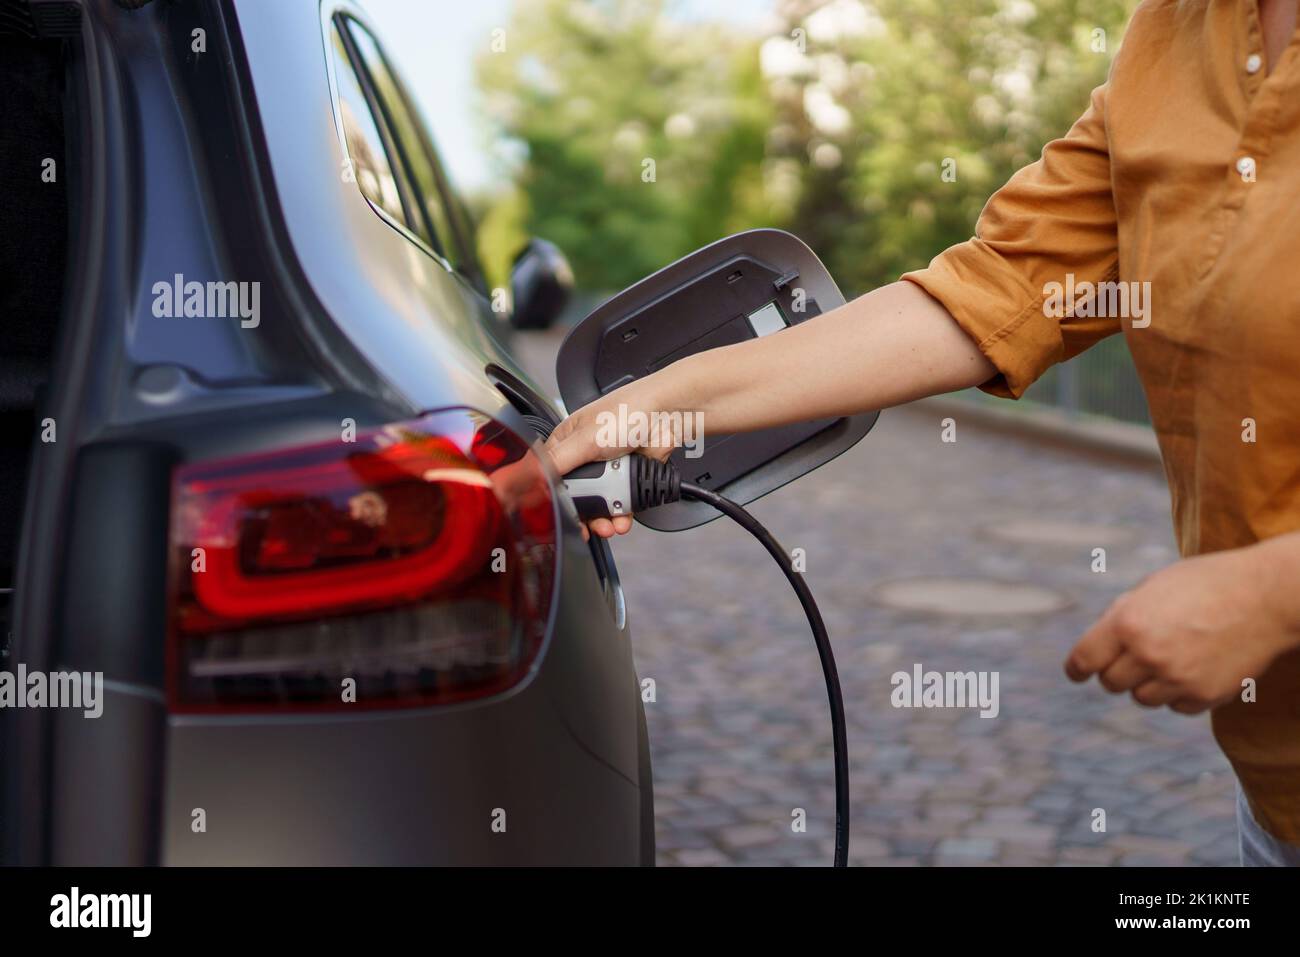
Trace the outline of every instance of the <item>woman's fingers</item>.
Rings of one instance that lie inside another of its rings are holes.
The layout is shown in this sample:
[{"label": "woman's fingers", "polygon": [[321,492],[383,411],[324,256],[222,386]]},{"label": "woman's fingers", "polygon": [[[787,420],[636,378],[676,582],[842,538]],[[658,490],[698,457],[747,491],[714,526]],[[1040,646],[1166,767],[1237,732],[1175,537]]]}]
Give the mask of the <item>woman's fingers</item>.
[{"label": "woman's fingers", "polygon": [[1116,693],[1133,689],[1149,679],[1151,675],[1151,669],[1140,664],[1132,655],[1124,653],[1100,673],[1099,681],[1108,692]]},{"label": "woman's fingers", "polygon": [[1169,682],[1153,679],[1144,682],[1132,690],[1132,697],[1137,703],[1144,706],[1153,708],[1165,705],[1171,705],[1181,696],[1181,690],[1175,685]]},{"label": "woman's fingers", "polygon": [[585,439],[580,430],[571,427],[562,433],[558,429],[546,440],[544,447],[557,473],[562,476],[576,468],[598,457]]},{"label": "woman's fingers", "polygon": [[603,538],[610,538],[616,535],[626,534],[632,529],[633,521],[632,516],[618,516],[611,519],[607,518],[597,518],[590,521],[587,526],[593,533]]}]

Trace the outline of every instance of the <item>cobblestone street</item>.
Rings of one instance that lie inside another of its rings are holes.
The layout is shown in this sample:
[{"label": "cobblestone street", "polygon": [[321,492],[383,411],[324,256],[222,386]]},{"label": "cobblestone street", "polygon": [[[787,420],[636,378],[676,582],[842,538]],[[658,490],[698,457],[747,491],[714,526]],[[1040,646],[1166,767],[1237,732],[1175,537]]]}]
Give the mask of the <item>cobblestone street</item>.
[{"label": "cobblestone street", "polygon": [[[1128,698],[1066,681],[1061,664],[1073,642],[1114,597],[1147,573],[1175,559],[1166,488],[1160,474],[988,430],[958,415],[956,443],[940,442],[940,413],[916,406],[883,413],[873,433],[842,457],[751,507],[788,549],[805,549],[808,577],[833,640],[847,707],[852,771],[852,863],[860,865],[1221,865],[1237,863],[1232,774],[1211,739],[1208,718],[1141,709]],[[721,520],[694,531],[666,535],[638,527],[614,546],[629,608],[638,672],[655,680],[658,700],[646,706],[654,763],[659,860],[662,865],[829,864],[833,816],[829,723],[818,659],[797,601],[766,553],[741,529]],[[977,708],[897,708],[891,705],[892,673],[923,671],[991,672],[999,677],[1000,711],[984,719]],[[935,577],[977,580],[975,586],[928,588],[928,592],[980,598],[997,610],[935,612],[887,605],[880,585]],[[993,589],[1000,583],[1036,586],[1054,611],[1008,615]],[[795,808],[807,811],[807,833],[791,830]],[[1105,548],[1106,572],[1093,572],[1093,548]],[[1093,832],[1095,808],[1105,812],[1105,832]]]}]

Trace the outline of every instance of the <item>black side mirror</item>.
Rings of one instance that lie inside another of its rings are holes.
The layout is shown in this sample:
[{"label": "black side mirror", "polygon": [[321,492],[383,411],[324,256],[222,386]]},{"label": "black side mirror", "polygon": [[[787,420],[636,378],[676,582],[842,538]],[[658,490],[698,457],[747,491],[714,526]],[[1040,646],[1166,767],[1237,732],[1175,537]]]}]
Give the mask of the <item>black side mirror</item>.
[{"label": "black side mirror", "polygon": [[548,328],[559,315],[567,303],[573,287],[573,273],[565,256],[554,244],[542,239],[532,238],[516,257],[511,270],[511,288],[513,304],[511,323],[514,328],[538,330]]}]

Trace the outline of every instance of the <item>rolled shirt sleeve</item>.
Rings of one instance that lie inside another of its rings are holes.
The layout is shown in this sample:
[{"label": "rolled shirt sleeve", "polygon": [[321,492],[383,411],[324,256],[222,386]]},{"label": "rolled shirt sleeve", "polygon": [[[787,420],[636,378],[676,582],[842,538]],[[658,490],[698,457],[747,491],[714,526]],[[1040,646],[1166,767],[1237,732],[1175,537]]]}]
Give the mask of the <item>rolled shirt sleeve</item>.
[{"label": "rolled shirt sleeve", "polygon": [[1094,89],[1089,108],[1065,136],[1046,145],[1038,161],[1020,170],[988,201],[978,220],[974,238],[945,250],[925,268],[901,277],[919,286],[940,302],[998,370],[998,375],[980,387],[995,395],[1017,398],[1054,363],[1068,359],[1121,328],[1118,316],[1076,316],[1073,304],[1065,302],[1061,310],[1045,308],[1055,282],[1066,288],[1067,274],[1073,274],[1073,284],[1114,282],[1118,273],[1117,217],[1113,198],[1105,116],[1106,85]]}]

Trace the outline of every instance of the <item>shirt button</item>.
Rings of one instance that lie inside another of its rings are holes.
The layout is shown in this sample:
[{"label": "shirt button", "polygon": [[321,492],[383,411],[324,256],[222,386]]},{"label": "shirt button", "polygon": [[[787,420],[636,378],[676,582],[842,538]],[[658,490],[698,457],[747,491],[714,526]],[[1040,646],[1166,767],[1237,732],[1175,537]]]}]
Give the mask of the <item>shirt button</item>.
[{"label": "shirt button", "polygon": [[1255,161],[1253,157],[1247,156],[1243,156],[1236,162],[1236,168],[1243,180],[1250,180],[1254,178],[1255,168]]},{"label": "shirt button", "polygon": [[1258,72],[1262,66],[1262,57],[1258,54],[1250,54],[1247,59],[1245,65],[1247,73],[1254,74]]}]

